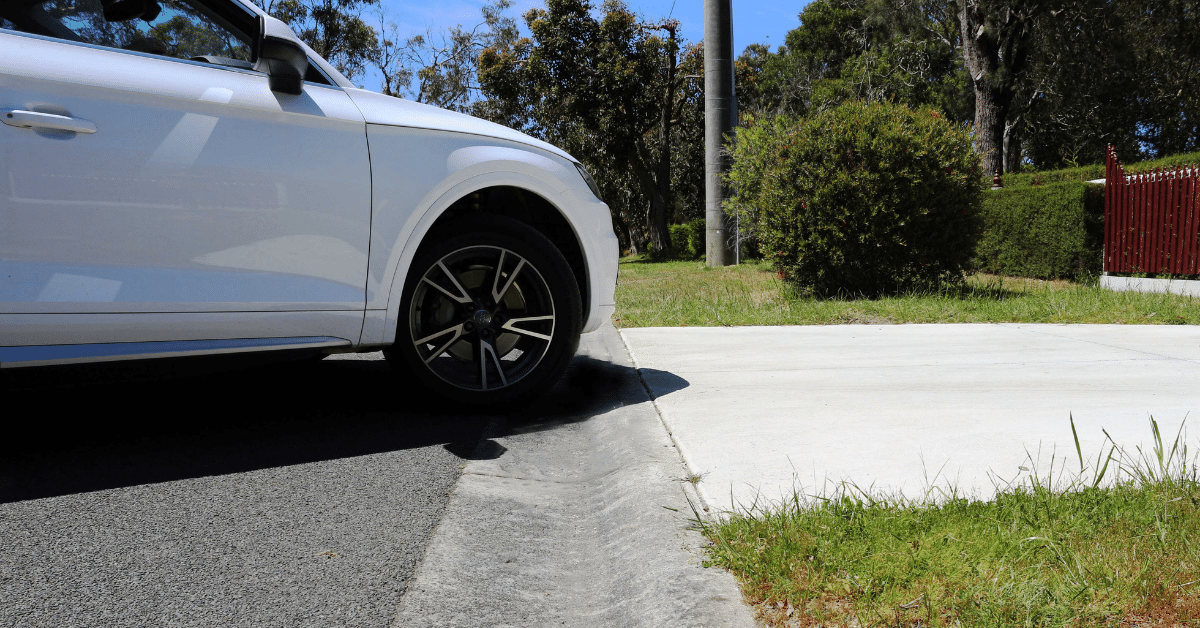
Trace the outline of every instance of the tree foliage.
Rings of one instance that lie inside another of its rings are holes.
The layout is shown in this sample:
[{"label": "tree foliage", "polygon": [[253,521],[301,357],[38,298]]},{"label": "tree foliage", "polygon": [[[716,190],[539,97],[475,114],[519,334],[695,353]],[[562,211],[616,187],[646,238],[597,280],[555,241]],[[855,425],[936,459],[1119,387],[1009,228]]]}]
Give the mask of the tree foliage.
[{"label": "tree foliage", "polygon": [[937,108],[947,119],[971,123],[986,168],[1010,171],[1029,163],[1042,168],[1099,161],[1105,145],[1113,142],[1123,154],[1149,157],[1196,149],[1200,71],[1200,0],[814,0],[800,13],[801,25],[788,34],[786,45],[772,53],[763,46],[750,46],[741,57],[754,74],[748,89],[740,89],[744,109],[752,112],[808,114],[854,99]]},{"label": "tree foliage", "polygon": [[[599,17],[593,16],[591,3],[586,0],[549,0],[545,9],[533,9],[523,16],[533,37],[504,42],[483,51],[480,60],[480,83],[489,99],[488,116],[562,146],[585,161],[605,188],[622,187],[621,194],[606,199],[621,212],[617,227],[625,227],[631,244],[637,249],[643,234],[638,226],[644,222],[647,247],[663,253],[671,249],[668,226],[673,211],[672,140],[683,119],[683,134],[696,133],[695,112],[700,82],[689,77],[702,55],[698,46],[687,47],[677,38],[678,21],[645,22],[621,1],[608,0]],[[647,204],[643,219],[638,215],[640,206],[623,206],[625,202]]]},{"label": "tree foliage", "polygon": [[462,112],[470,112],[482,98],[478,77],[480,55],[488,48],[510,46],[517,39],[518,31],[515,20],[502,13],[513,5],[512,0],[496,0],[482,8],[482,21],[469,30],[460,25],[437,32],[430,30],[401,40],[396,25],[387,21],[386,13],[379,12],[379,46],[371,61],[381,74],[384,94],[409,97],[415,101]]},{"label": "tree foliage", "polygon": [[1200,150],[1200,13],[1200,3],[1196,0],[1138,0],[1121,6],[1122,12],[1134,14],[1128,19],[1135,27],[1128,30],[1135,60],[1132,82],[1136,85],[1139,120],[1145,126],[1138,139],[1154,147],[1154,156],[1160,156]]}]

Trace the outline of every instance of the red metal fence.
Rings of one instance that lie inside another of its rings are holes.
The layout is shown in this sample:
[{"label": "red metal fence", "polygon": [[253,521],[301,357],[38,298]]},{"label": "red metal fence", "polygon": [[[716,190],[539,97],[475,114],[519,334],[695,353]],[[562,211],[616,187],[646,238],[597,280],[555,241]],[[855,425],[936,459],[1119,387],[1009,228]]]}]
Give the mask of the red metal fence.
[{"label": "red metal fence", "polygon": [[1105,272],[1192,275],[1200,274],[1200,171],[1197,166],[1154,169],[1146,172],[1126,174],[1111,145],[1107,148],[1104,230],[1104,268]]}]

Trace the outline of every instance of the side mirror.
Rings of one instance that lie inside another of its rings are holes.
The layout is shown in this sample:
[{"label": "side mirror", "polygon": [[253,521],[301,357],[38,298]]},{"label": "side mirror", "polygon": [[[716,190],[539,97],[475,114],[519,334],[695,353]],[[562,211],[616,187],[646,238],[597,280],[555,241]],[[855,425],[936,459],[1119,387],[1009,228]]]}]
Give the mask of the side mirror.
[{"label": "side mirror", "polygon": [[255,42],[254,59],[254,69],[268,75],[269,86],[272,91],[296,95],[302,93],[302,83],[308,69],[308,57],[303,47],[293,39],[291,30],[282,22],[277,19],[259,16],[259,32]]}]

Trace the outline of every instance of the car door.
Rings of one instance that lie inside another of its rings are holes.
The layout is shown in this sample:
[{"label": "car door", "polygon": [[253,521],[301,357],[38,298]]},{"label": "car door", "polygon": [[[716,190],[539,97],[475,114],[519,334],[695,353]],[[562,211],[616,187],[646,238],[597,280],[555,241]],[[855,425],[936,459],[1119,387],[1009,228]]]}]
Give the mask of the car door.
[{"label": "car door", "polygon": [[0,138],[0,346],[234,338],[327,337],[357,341],[362,325],[370,223],[370,169],[363,116],[337,85],[306,81],[299,96],[272,92],[266,76],[247,63],[251,38],[235,26],[258,17],[239,5],[162,0],[157,18],[108,22],[103,15],[116,3],[97,0],[33,0],[26,14],[6,15],[0,27]]}]

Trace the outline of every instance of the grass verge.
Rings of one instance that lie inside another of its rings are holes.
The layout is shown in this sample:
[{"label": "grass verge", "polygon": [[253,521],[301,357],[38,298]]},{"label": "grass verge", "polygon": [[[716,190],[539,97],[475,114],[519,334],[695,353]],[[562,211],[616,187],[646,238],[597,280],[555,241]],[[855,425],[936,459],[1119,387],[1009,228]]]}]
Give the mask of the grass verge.
[{"label": "grass verge", "polygon": [[684,261],[653,263],[635,256],[621,259],[614,320],[617,327],[783,325],[810,324],[977,323],[1200,324],[1200,299],[1172,294],[1115,292],[1087,284],[982,275],[969,276],[963,285],[938,291],[874,299],[819,299],[801,296],[776,277],[769,265],[758,260],[723,268],[706,267],[703,262]]},{"label": "grass verge", "polygon": [[972,501],[951,496],[933,503],[875,498],[846,483],[830,495],[795,495],[791,505],[708,521],[697,515],[693,522],[710,541],[710,563],[733,571],[764,625],[792,627],[909,626],[1200,626],[1200,483],[1195,459],[1189,459],[1181,427],[1173,443],[1165,445],[1152,417],[1153,451],[1130,454],[1114,444],[1089,467],[1075,439],[1080,471],[1065,478],[1033,471],[1022,483],[999,490],[993,501]]}]

